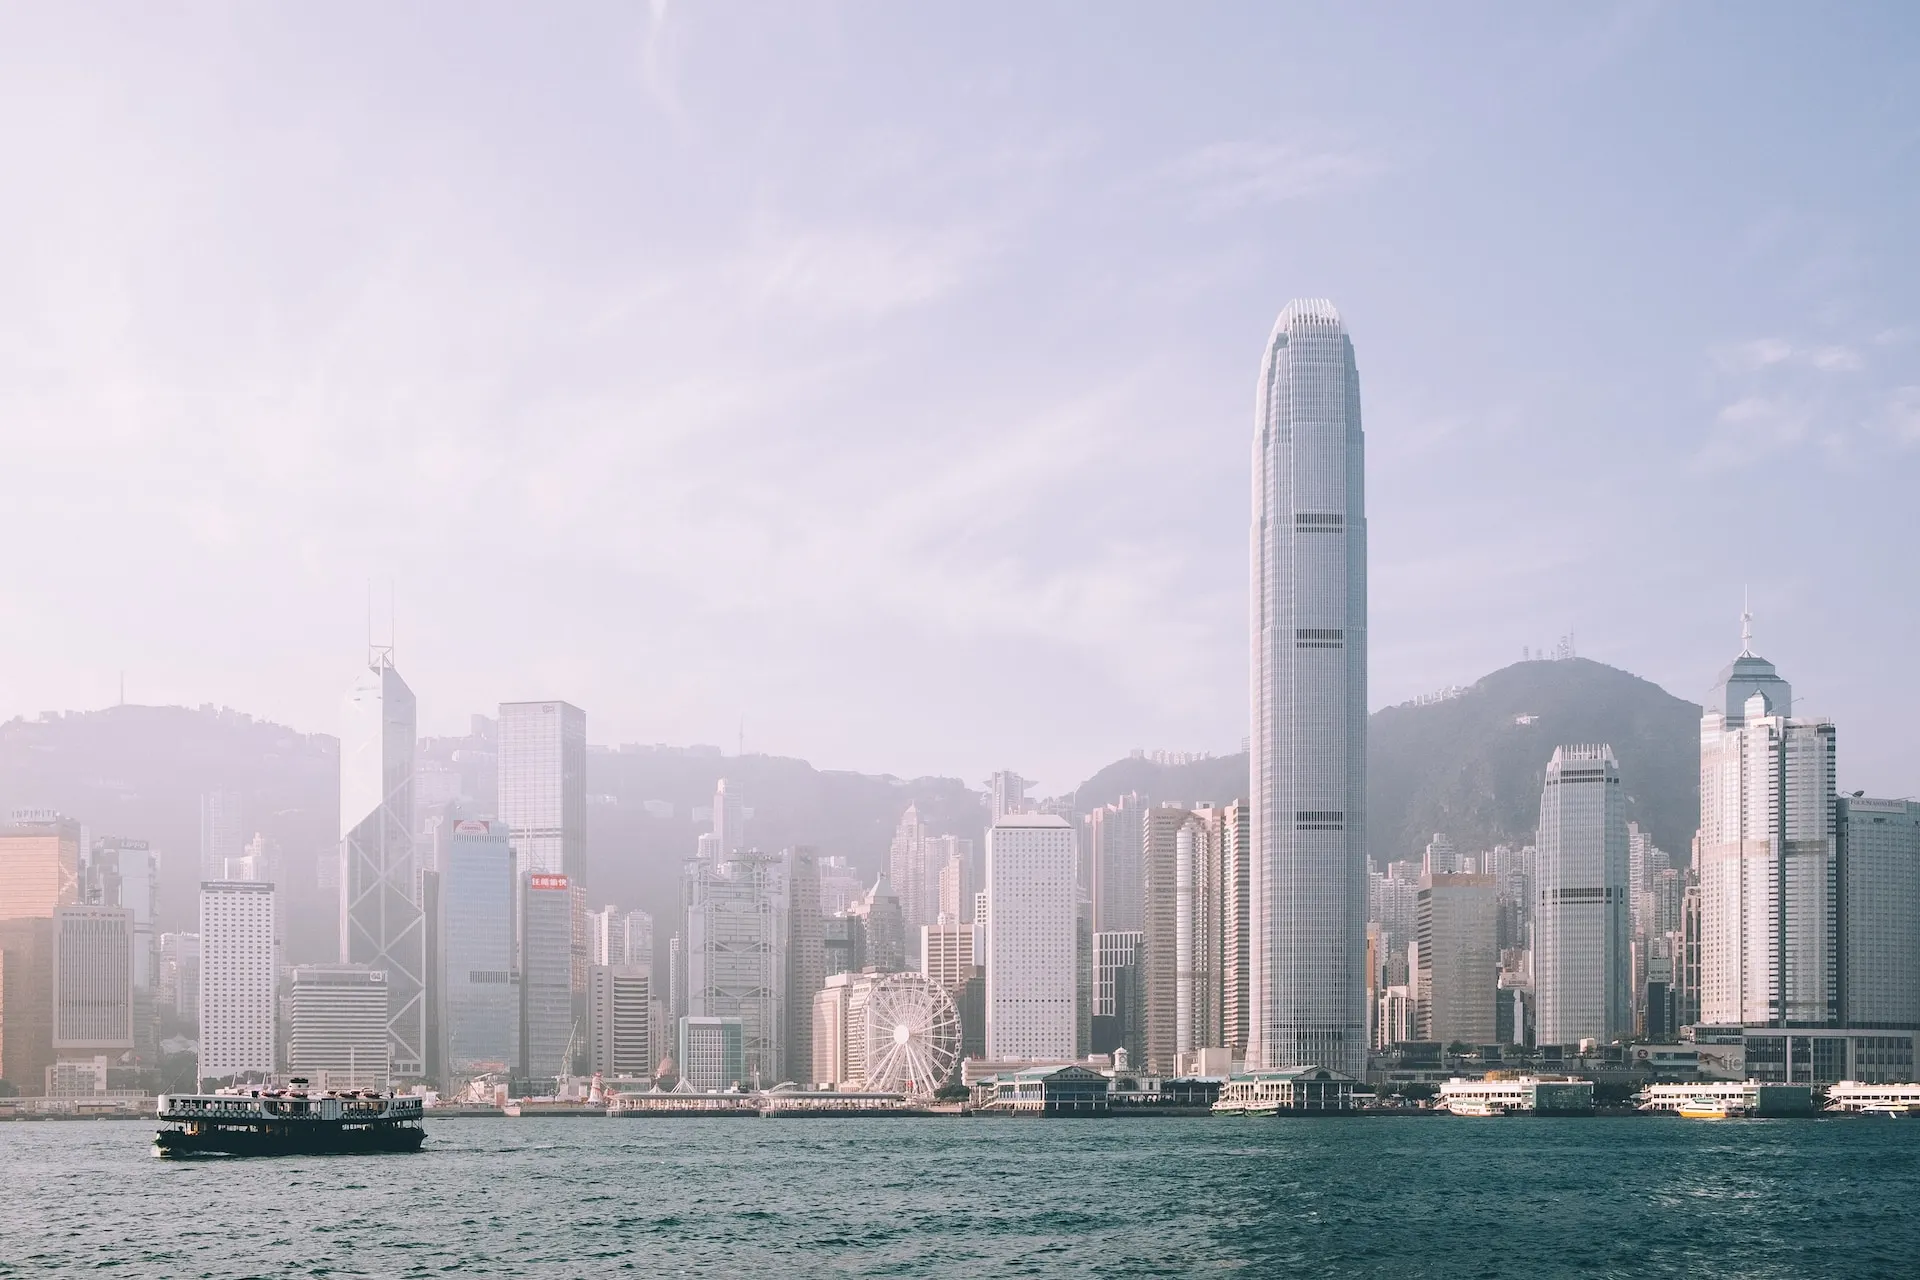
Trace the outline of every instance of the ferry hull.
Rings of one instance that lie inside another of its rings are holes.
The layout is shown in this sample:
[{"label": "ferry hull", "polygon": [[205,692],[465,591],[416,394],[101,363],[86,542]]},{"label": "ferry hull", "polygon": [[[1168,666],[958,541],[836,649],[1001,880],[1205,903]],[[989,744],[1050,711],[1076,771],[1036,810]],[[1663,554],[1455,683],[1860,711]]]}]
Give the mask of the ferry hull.
[{"label": "ferry hull", "polygon": [[280,1131],[210,1127],[197,1132],[186,1130],[161,1130],[154,1139],[154,1154],[163,1158],[190,1158],[208,1156],[266,1156],[332,1154],[366,1154],[419,1151],[425,1137],[424,1129],[409,1126],[334,1128],[303,1124]]}]

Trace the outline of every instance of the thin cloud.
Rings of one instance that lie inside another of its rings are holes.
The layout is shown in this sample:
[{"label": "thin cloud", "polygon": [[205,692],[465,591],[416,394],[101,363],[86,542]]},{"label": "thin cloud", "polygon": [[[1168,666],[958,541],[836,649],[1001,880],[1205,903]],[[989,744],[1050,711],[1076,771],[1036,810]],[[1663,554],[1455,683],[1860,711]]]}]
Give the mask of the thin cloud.
[{"label": "thin cloud", "polygon": [[1288,202],[1355,187],[1377,176],[1385,168],[1379,158],[1365,151],[1308,146],[1296,143],[1237,140],[1211,143],[1194,150],[1160,171],[1160,182],[1187,191],[1197,214],[1210,217],[1223,216],[1251,208]]}]

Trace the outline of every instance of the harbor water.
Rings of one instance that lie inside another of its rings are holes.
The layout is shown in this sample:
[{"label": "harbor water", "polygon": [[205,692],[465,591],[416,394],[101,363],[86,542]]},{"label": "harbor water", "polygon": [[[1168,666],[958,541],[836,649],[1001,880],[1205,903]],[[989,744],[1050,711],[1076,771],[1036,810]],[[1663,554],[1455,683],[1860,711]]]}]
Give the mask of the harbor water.
[{"label": "harbor water", "polygon": [[1915,1275],[1920,1258],[1920,1122],[1865,1118],[1696,1122],[1656,1117],[1469,1120],[1441,1116],[1343,1119],[1138,1118],[1072,1121],[931,1118],[816,1121],[556,1118],[429,1120],[426,1148],[416,1155],[162,1161],[150,1156],[151,1125],[125,1121],[0,1123],[0,1277],[88,1272],[132,1276],[950,1276],[971,1275],[1698,1276]]}]

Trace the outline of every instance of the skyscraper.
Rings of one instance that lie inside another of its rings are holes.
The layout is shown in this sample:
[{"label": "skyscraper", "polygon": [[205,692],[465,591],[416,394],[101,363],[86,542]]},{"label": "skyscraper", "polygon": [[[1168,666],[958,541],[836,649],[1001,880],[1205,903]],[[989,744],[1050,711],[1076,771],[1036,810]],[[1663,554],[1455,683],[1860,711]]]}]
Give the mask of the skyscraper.
[{"label": "skyscraper", "polygon": [[995,821],[987,836],[986,1053],[996,1060],[1064,1060],[1074,1058],[1077,1039],[1077,901],[1074,829],[1056,815],[1006,814]]},{"label": "skyscraper", "polygon": [[133,981],[134,913],[130,908],[89,904],[58,907],[54,913],[53,1048],[57,1057],[119,1056],[132,1050],[135,1042]]},{"label": "skyscraper", "polygon": [[246,1073],[268,1073],[275,1069],[276,979],[275,888],[271,883],[207,881],[200,886],[200,1077],[218,1079]]},{"label": "skyscraper", "polygon": [[227,860],[242,856],[248,834],[245,821],[244,798],[239,792],[221,789],[201,794],[200,800],[200,880],[219,880],[225,877]]},{"label": "skyscraper", "polygon": [[574,894],[567,876],[558,873],[524,872],[520,878],[519,954],[520,958],[520,1075],[527,1080],[547,1080],[572,1071],[570,1052],[577,1031],[571,985],[574,927]]},{"label": "skyscraper", "polygon": [[446,976],[444,1003],[450,1067],[455,1074],[473,1071],[511,1071],[519,1065],[520,1000],[515,969],[515,876],[507,824],[499,821],[461,820],[452,825],[443,870],[444,949]]},{"label": "skyscraper", "polygon": [[1173,1074],[1178,1046],[1178,967],[1181,906],[1178,890],[1180,840],[1193,816],[1183,808],[1164,805],[1145,810],[1141,817],[1142,845],[1141,941],[1138,954],[1139,974],[1143,989],[1145,1020],[1141,1059],[1131,1065],[1151,1073]]},{"label": "skyscraper", "polygon": [[[765,1087],[781,1081],[787,953],[783,863],[778,857],[736,852],[718,864],[696,860],[684,864],[687,976],[686,993],[688,1015],[697,1021],[724,1020],[739,1028],[746,1078]],[[691,1074],[692,1064],[682,1061],[682,1070]]]},{"label": "skyscraper", "polygon": [[782,1040],[783,1076],[797,1080],[804,1079],[813,1062],[813,997],[824,986],[827,975],[825,920],[820,911],[820,879],[817,855],[810,846],[786,849],[783,879],[786,958],[785,975],[787,986],[783,1014],[786,1025]]},{"label": "skyscraper", "polygon": [[[393,667],[391,649],[376,648],[346,699],[340,762],[340,963],[363,965],[386,974],[392,1074],[417,1079],[426,1069],[426,924],[417,898],[412,790],[417,729],[415,697]],[[203,964],[211,964],[212,953],[203,928]]]},{"label": "skyscraper", "polygon": [[1248,1036],[1250,992],[1249,868],[1251,859],[1250,804],[1239,799],[1222,811],[1219,859],[1221,870],[1221,1018],[1222,1042],[1235,1058],[1245,1054]]},{"label": "skyscraper", "polygon": [[1090,870],[1088,887],[1093,905],[1095,930],[1099,932],[1141,931],[1143,879],[1142,858],[1142,800],[1135,792],[1088,812],[1083,821],[1089,847],[1086,858]]},{"label": "skyscraper", "polygon": [[717,780],[711,818],[715,849],[714,856],[722,859],[736,851],[748,848],[745,810],[738,787],[730,789],[727,778]]},{"label": "skyscraper", "polygon": [[652,972],[650,964],[594,964],[589,971],[588,1063],[590,1070],[607,1078],[651,1076],[656,1061],[652,1039]]},{"label": "skyscraper", "polygon": [[1590,1037],[1606,1044],[1631,1032],[1627,835],[1618,764],[1609,745],[1558,746],[1547,768],[1540,809],[1536,862],[1538,905],[1533,963],[1536,981],[1537,1039],[1542,1044],[1566,1044]]},{"label": "skyscraper", "polygon": [[509,826],[519,874],[564,875],[574,897],[570,930],[570,982],[576,1021],[584,1017],[588,963],[590,958],[585,871],[586,845],[586,719],[584,711],[562,700],[500,703],[498,727],[499,818]]},{"label": "skyscraper", "polygon": [[1337,310],[1326,300],[1295,300],[1279,316],[1263,356],[1254,429],[1251,549],[1252,853],[1249,876],[1250,988],[1248,1060],[1267,1068],[1317,1064],[1359,1076],[1366,1054],[1364,947],[1366,880],[1367,551],[1364,494],[1364,442],[1354,350]]},{"label": "skyscraper", "polygon": [[1700,857],[1702,920],[1701,1020],[1709,1024],[1820,1025],[1837,1021],[1839,1004],[1835,731],[1831,721],[1793,719],[1791,688],[1770,663],[1752,653],[1749,615],[1740,654],[1723,672],[1701,718]]},{"label": "skyscraper", "polygon": [[1496,945],[1496,891],[1491,875],[1423,874],[1417,891],[1415,935],[1419,965],[1414,977],[1418,1039],[1479,1045],[1496,1042],[1495,1017],[1499,966]]},{"label": "skyscraper", "polygon": [[386,1030],[388,1009],[385,973],[354,964],[294,965],[288,1002],[290,1021],[287,1051],[288,1070],[327,1088],[389,1088],[391,1039]]},{"label": "skyscraper", "polygon": [[1840,801],[1842,865],[1841,972],[1842,1017],[1847,1025],[1857,1027],[1920,1028],[1920,802],[1843,796]]}]

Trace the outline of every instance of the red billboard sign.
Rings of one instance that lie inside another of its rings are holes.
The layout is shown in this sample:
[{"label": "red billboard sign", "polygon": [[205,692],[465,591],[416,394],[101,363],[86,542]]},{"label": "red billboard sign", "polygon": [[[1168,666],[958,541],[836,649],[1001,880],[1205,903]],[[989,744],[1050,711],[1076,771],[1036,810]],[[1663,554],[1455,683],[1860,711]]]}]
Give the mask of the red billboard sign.
[{"label": "red billboard sign", "polygon": [[568,876],[561,874],[533,874],[530,878],[530,888],[534,890],[567,890],[569,886]]}]

